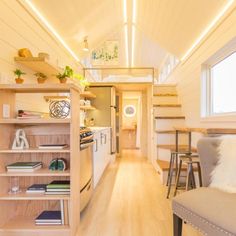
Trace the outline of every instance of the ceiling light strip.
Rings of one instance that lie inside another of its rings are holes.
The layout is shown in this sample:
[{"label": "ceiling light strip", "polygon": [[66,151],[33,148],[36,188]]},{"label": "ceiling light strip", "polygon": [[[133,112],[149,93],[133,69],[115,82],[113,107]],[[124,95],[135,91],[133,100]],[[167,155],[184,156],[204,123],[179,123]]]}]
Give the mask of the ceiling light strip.
[{"label": "ceiling light strip", "polygon": [[131,59],[132,57],[131,62],[132,67],[134,67],[134,63],[135,51],[135,29],[136,31],[135,26],[133,23],[132,28],[132,49],[131,47],[132,52]]},{"label": "ceiling light strip", "polygon": [[51,25],[48,21],[40,12],[30,0],[24,0],[24,1],[36,15],[40,20],[47,28],[57,39],[64,47],[70,54],[75,60],[79,62],[80,61],[78,57],[66,43],[53,27]]},{"label": "ceiling light strip", "polygon": [[129,52],[128,47],[129,49],[128,45],[129,47],[128,42],[128,26],[129,25],[125,24],[124,29],[125,43],[125,53],[126,61],[126,65],[129,66]]},{"label": "ceiling light strip", "polygon": [[193,44],[187,51],[181,59],[181,61],[183,61],[187,59],[187,58],[197,46],[210,31],[216,24],[225,13],[230,7],[233,4],[234,0],[229,0],[229,1],[223,8],[219,13],[213,20],[205,29]]}]

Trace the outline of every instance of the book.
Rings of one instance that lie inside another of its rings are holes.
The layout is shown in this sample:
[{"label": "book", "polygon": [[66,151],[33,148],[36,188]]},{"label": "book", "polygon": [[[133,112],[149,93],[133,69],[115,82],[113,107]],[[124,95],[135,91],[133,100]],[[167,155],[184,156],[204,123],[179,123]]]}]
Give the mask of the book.
[{"label": "book", "polygon": [[7,165],[7,169],[28,169],[26,168],[31,169],[37,167],[43,164],[41,163],[43,162],[17,162],[13,163],[9,165]]},{"label": "book", "polygon": [[35,222],[36,225],[62,225],[62,224],[61,220],[60,222]]},{"label": "book", "polygon": [[58,191],[50,192],[46,191],[45,194],[48,195],[70,195],[70,191],[64,192],[66,191]]},{"label": "book", "polygon": [[37,170],[42,168],[42,165],[40,165],[34,168],[9,168],[8,167],[7,172],[33,172]]},{"label": "book", "polygon": [[43,145],[39,145],[38,148],[41,149],[63,149],[68,147],[68,145],[66,144],[41,144]]},{"label": "book", "polygon": [[29,187],[28,188],[26,191],[26,193],[45,193],[46,189],[46,184],[34,184]]},{"label": "book", "polygon": [[61,218],[61,211],[44,211],[35,219],[35,223],[61,223],[62,219]]},{"label": "book", "polygon": [[47,185],[47,189],[69,189],[70,187],[70,180],[55,180],[53,181],[49,184]]},{"label": "book", "polygon": [[49,189],[51,188],[46,188],[46,191],[49,192],[61,191],[62,192],[70,192],[70,188],[57,188]]}]

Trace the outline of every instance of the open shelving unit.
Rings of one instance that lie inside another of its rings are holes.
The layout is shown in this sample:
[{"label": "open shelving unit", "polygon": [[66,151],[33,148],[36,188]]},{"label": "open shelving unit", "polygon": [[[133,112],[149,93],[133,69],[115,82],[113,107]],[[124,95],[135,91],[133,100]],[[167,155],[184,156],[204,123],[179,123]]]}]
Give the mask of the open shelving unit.
[{"label": "open shelving unit", "polygon": [[49,62],[50,61],[45,58],[41,57],[16,57],[14,58],[15,62],[16,62],[25,66],[29,68],[34,71],[39,72],[41,72],[49,76],[55,75],[56,74],[62,71],[61,70],[61,69]]},{"label": "open shelving unit", "polygon": [[[25,84],[19,85],[11,84],[13,85],[0,85],[0,138],[0,177],[1,184],[0,193],[0,211],[5,213],[0,215],[0,236],[29,236],[33,235],[42,236],[78,236],[78,232],[80,219],[80,187],[79,183],[80,155],[80,141],[79,128],[80,118],[79,111],[80,89],[73,84],[35,84],[29,85]],[[65,92],[70,94],[71,110],[71,118],[65,119],[53,119],[49,118],[29,119],[16,119],[15,100],[16,94],[21,93],[43,93],[60,93]],[[70,195],[51,195],[26,193],[25,191],[31,184],[47,184],[54,180],[70,180],[71,184],[71,190]],[[37,226],[34,220],[43,210],[60,210],[61,201],[68,211],[69,219],[65,225]],[[43,168],[32,172],[7,172],[6,166],[17,161],[39,161],[43,162]],[[18,150],[12,150],[11,147],[16,130],[20,128],[24,130],[30,145],[30,149]],[[64,171],[52,171],[48,169],[51,160],[57,157],[62,157],[68,162],[68,169]],[[64,143],[68,144],[69,148],[57,150],[53,149],[51,150],[37,149],[38,145],[48,143]],[[18,177],[20,185],[21,192],[16,194],[9,194],[10,184],[11,177]],[[10,118],[3,118],[2,104],[8,104],[10,107]]]}]

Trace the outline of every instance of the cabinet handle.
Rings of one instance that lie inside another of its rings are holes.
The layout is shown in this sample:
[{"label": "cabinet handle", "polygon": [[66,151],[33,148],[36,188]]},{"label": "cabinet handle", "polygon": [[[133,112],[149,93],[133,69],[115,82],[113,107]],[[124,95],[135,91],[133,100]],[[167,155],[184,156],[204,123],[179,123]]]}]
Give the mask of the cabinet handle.
[{"label": "cabinet handle", "polygon": [[107,136],[108,135],[104,134],[105,140],[105,145],[107,142]]},{"label": "cabinet handle", "polygon": [[98,143],[96,138],[95,140],[95,152],[99,151],[98,150]]},{"label": "cabinet handle", "polygon": [[103,144],[103,138],[104,134],[102,132],[100,135],[100,142],[102,146]]}]

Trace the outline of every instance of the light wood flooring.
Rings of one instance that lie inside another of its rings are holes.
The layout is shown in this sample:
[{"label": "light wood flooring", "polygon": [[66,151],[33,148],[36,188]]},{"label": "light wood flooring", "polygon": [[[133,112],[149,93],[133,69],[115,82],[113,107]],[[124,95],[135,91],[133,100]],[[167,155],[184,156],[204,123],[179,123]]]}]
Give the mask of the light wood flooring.
[{"label": "light wood flooring", "polygon": [[[84,236],[172,236],[172,223],[171,200],[166,200],[166,187],[161,184],[157,173],[154,169],[151,164],[141,157],[138,150],[125,150],[122,157],[108,167],[95,191],[90,203],[81,215],[81,235]],[[184,229],[183,236],[202,236],[188,225],[184,225]]]}]

